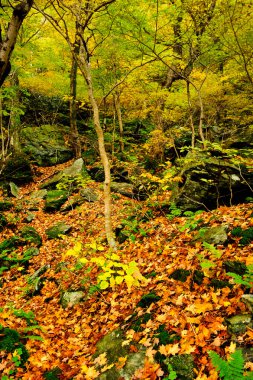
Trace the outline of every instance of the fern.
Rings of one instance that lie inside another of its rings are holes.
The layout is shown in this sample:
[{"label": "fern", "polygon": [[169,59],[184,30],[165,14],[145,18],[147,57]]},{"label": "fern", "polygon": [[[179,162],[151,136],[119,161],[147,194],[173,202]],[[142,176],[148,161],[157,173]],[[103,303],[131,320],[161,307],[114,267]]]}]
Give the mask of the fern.
[{"label": "fern", "polygon": [[209,351],[209,355],[213,364],[218,372],[221,379],[228,380],[245,380],[243,379],[253,380],[253,373],[247,373],[244,377],[244,358],[242,352],[242,350],[237,350],[233,353],[232,353],[228,361],[223,360],[217,353],[213,351]]}]

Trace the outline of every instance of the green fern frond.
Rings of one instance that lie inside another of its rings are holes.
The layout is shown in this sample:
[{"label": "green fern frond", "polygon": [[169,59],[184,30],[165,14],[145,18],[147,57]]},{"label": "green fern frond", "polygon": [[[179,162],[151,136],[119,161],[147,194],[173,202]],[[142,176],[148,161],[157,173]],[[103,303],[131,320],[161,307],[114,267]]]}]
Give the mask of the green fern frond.
[{"label": "green fern frond", "polygon": [[242,380],[246,379],[251,380],[253,379],[253,374],[249,373],[244,376],[244,358],[242,352],[242,350],[237,350],[233,353],[232,353],[228,361],[223,360],[217,353],[213,351],[209,351],[209,355],[214,366],[219,373],[220,378],[224,379],[225,380]]}]

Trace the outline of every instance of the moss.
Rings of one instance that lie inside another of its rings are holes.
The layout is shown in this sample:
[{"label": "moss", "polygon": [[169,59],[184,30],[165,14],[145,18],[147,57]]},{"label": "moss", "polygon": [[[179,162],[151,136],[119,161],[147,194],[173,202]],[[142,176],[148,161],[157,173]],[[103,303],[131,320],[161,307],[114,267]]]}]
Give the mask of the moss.
[{"label": "moss", "polygon": [[156,331],[155,337],[159,339],[159,345],[165,345],[173,343],[175,341],[180,340],[180,337],[172,331],[169,331],[165,329],[165,325],[163,324],[159,326],[159,327]]},{"label": "moss", "polygon": [[238,261],[225,261],[223,264],[223,266],[226,272],[230,272],[235,273],[239,275],[244,275],[247,271],[247,267],[245,264],[245,263]]},{"label": "moss", "polygon": [[20,349],[22,353],[21,353],[20,357],[21,361],[21,367],[26,362],[29,356],[28,352],[25,347],[22,343],[20,334],[15,330],[7,328],[0,328],[0,351],[14,352],[15,350]]},{"label": "moss", "polygon": [[232,230],[231,231],[231,235],[235,237],[241,237],[240,242],[239,240],[239,245],[244,246],[250,244],[253,239],[253,228],[251,227],[245,230],[244,231],[241,227],[237,227]]},{"label": "moss", "polygon": [[184,282],[188,279],[187,278],[190,274],[191,273],[190,270],[180,269],[176,269],[169,277],[176,280],[183,282]]},{"label": "moss", "polygon": [[162,298],[156,294],[154,291],[143,296],[137,305],[137,307],[145,308],[146,307],[150,306],[152,303],[157,302]]},{"label": "moss", "polygon": [[40,246],[42,243],[42,239],[38,233],[33,227],[26,226],[22,228],[20,235],[24,240],[26,242],[32,243],[36,245],[36,246]]},{"label": "moss", "polygon": [[58,367],[53,368],[52,370],[48,371],[43,374],[43,378],[47,380],[58,380],[60,375],[62,374],[62,370]]},{"label": "moss", "polygon": [[143,329],[141,325],[146,323],[151,319],[152,315],[149,313],[147,313],[139,317],[137,317],[137,313],[133,314],[131,325],[131,329],[132,329],[137,332],[142,331],[143,331]]},{"label": "moss", "polygon": [[216,279],[212,279],[210,283],[210,287],[213,287],[215,290],[227,287],[231,288],[234,286],[227,281],[220,280]]},{"label": "moss", "polygon": [[186,354],[182,354],[184,355],[176,355],[168,359],[166,359],[166,363],[171,365],[172,369],[176,372],[177,376],[178,379],[183,380],[191,380],[195,378],[196,377],[194,369],[194,360],[192,355]]}]

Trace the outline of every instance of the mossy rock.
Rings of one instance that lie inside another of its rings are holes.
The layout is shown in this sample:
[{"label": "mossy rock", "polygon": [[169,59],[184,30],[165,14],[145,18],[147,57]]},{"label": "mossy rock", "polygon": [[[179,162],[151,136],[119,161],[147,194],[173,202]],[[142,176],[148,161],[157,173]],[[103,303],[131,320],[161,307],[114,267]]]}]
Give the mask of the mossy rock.
[{"label": "mossy rock", "polygon": [[207,229],[206,229],[204,233],[197,233],[196,237],[192,240],[197,241],[199,241],[206,242],[210,244],[216,245],[223,244],[226,242],[228,238],[227,233],[227,226],[221,226],[223,225],[219,226],[211,227]]},{"label": "mossy rock", "polygon": [[247,272],[247,267],[245,263],[238,261],[225,261],[223,264],[223,266],[226,272],[230,272],[235,273],[242,276],[243,275]]},{"label": "mossy rock", "polygon": [[69,166],[56,174],[51,178],[40,186],[40,189],[55,189],[57,185],[62,185],[64,190],[67,185],[68,189],[68,193],[75,190],[75,182],[77,179],[84,178],[82,179],[88,178],[88,174],[82,158],[75,160],[74,163],[70,166]]},{"label": "mossy rock", "polygon": [[140,348],[138,352],[132,353],[129,351],[128,347],[123,345],[123,343],[126,339],[121,329],[117,329],[109,333],[100,340],[97,345],[97,349],[94,358],[95,358],[104,353],[106,354],[107,362],[109,364],[113,364],[118,362],[119,358],[128,357],[125,365],[123,368],[119,369],[115,366],[104,373],[103,373],[97,378],[100,380],[118,380],[122,379],[127,380],[131,380],[134,374],[139,368],[143,367],[145,359],[145,348]]},{"label": "mossy rock", "polygon": [[137,307],[139,307],[143,308],[148,307],[153,303],[157,302],[162,298],[159,296],[154,292],[151,292],[147,294],[143,296],[142,296],[141,300],[138,302]]},{"label": "mossy rock", "polygon": [[40,166],[51,166],[57,164],[66,162],[73,157],[73,153],[71,149],[67,146],[64,139],[64,135],[69,135],[69,128],[57,125],[41,125],[38,127],[27,127],[22,129],[21,134],[21,143],[23,151],[26,153],[33,162]]},{"label": "mossy rock", "polygon": [[64,190],[50,190],[52,191],[48,191],[47,194],[45,201],[45,208],[44,206],[45,211],[56,211],[60,209],[63,204],[67,201],[68,197],[68,192]]},{"label": "mossy rock", "polygon": [[227,287],[231,288],[229,289],[233,288],[233,284],[229,283],[228,281],[216,279],[212,279],[209,286],[214,288],[215,290],[220,289]]},{"label": "mossy rock", "polygon": [[69,225],[63,222],[58,222],[58,223],[51,227],[46,230],[45,232],[48,238],[49,239],[53,239],[57,238],[61,235],[65,235],[66,234],[70,231],[72,227]]},{"label": "mossy rock", "polygon": [[28,226],[26,226],[21,229],[20,234],[21,238],[27,243],[30,243],[35,245],[36,246],[40,246],[42,243],[42,239],[41,237],[35,229],[35,228]]},{"label": "mossy rock", "polygon": [[0,214],[0,231],[4,230],[3,229],[7,224],[8,223],[4,215],[2,214]]},{"label": "mossy rock", "polygon": [[67,291],[63,293],[60,302],[62,307],[64,308],[68,307],[73,306],[79,303],[84,299],[86,294],[82,291]]},{"label": "mossy rock", "polygon": [[1,174],[1,177],[3,181],[12,182],[16,182],[14,183],[21,184],[31,182],[33,179],[31,166],[27,156],[21,153],[15,153],[9,157],[4,165],[4,167]]},{"label": "mossy rock", "polygon": [[185,282],[190,274],[191,274],[191,271],[189,270],[181,269],[177,269],[168,277],[182,282]]},{"label": "mossy rock", "polygon": [[177,375],[177,379],[184,380],[191,380],[195,378],[196,378],[196,374],[194,370],[195,366],[194,363],[194,359],[192,355],[188,354],[184,354],[180,355],[176,355],[172,357],[166,359],[165,362],[167,365],[171,365],[172,369],[175,371]]},{"label": "mossy rock", "polygon": [[6,211],[10,210],[13,206],[13,203],[11,201],[7,200],[3,200],[1,201],[0,202],[0,211]]},{"label": "mossy rock", "polygon": [[241,237],[240,242],[239,240],[239,245],[244,246],[250,244],[253,240],[253,228],[251,227],[247,229],[244,230],[240,227],[236,227],[231,231],[231,235],[235,237]]},{"label": "mossy rock", "polygon": [[56,368],[51,369],[53,370],[47,371],[43,374],[43,378],[46,380],[57,380],[61,378],[62,370],[58,367],[54,367]]},{"label": "mossy rock", "polygon": [[252,328],[253,325],[252,316],[251,314],[239,314],[241,315],[236,315],[232,317],[226,319],[227,327],[228,325],[228,330],[231,334],[240,335],[245,333],[247,329],[247,327]]}]

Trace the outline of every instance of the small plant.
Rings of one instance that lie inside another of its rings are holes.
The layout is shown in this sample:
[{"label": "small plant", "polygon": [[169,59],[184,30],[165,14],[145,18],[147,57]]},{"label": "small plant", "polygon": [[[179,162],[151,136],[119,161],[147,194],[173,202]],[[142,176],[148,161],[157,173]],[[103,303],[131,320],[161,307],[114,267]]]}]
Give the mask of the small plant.
[{"label": "small plant", "polygon": [[196,215],[197,216],[203,212],[202,210],[199,210],[195,212],[195,213],[191,211],[185,211],[182,215],[187,217],[187,221],[186,222],[183,226],[178,229],[182,232],[188,229],[191,231],[195,230],[203,221],[203,219],[202,218],[198,219],[196,219]]},{"label": "small plant", "polygon": [[245,230],[244,230],[240,227],[236,227],[231,231],[231,235],[235,237],[241,237],[240,242],[239,240],[239,245],[245,246],[246,245],[250,244],[251,241],[253,241],[253,228],[251,227]]},{"label": "small plant", "polygon": [[175,203],[171,203],[170,207],[169,208],[169,214],[167,214],[168,219],[171,220],[175,217],[183,215],[182,214],[182,210],[175,205]]},{"label": "small plant", "polygon": [[81,174],[79,174],[74,177],[66,176],[68,175],[63,175],[60,181],[56,186],[56,189],[59,190],[65,190],[71,193],[77,188],[78,189],[86,188],[87,184],[91,182],[91,179],[88,174],[84,176]]},{"label": "small plant", "polygon": [[209,259],[205,257],[206,256],[202,253],[197,255],[198,260],[199,258],[200,265],[203,270],[204,274],[207,276],[209,276],[209,270],[216,267],[215,259],[219,259],[221,257],[222,253],[217,249],[213,245],[206,242],[203,242],[203,247],[208,250],[210,254],[210,258]]},{"label": "small plant", "polygon": [[173,369],[172,365],[170,363],[167,365],[168,369],[169,375],[164,378],[164,380],[176,380],[177,378],[177,374]]},{"label": "small plant", "polygon": [[147,279],[143,276],[141,274],[135,261],[131,261],[130,263],[126,264],[121,262],[118,255],[113,253],[107,255],[94,258],[91,259],[91,262],[95,263],[101,268],[103,272],[99,274],[97,279],[99,288],[102,290],[106,289],[109,287],[113,288],[117,285],[119,285],[125,282],[129,291],[132,286],[140,286],[141,283],[146,283]]},{"label": "small plant", "polygon": [[238,284],[243,285],[250,289],[251,288],[253,287],[253,264],[247,266],[247,272],[243,275],[237,274],[232,272],[228,272],[227,274],[232,277],[235,283]]},{"label": "small plant", "polygon": [[244,374],[244,358],[242,352],[242,350],[240,349],[231,354],[229,359],[227,361],[221,358],[217,353],[213,351],[209,351],[209,355],[214,366],[219,373],[220,378],[224,380],[245,380],[243,379],[253,380],[253,372]]}]

